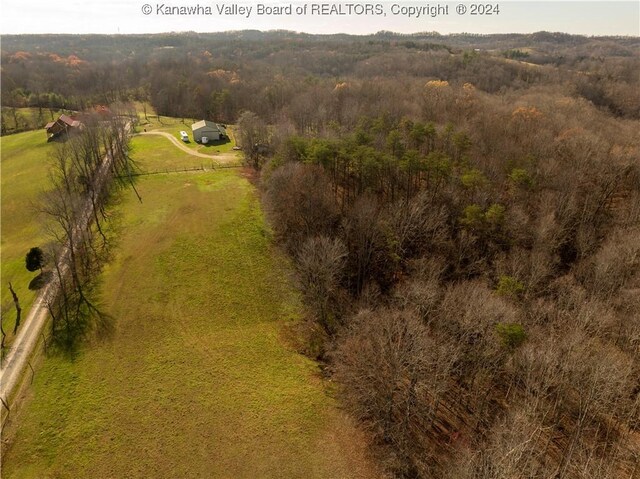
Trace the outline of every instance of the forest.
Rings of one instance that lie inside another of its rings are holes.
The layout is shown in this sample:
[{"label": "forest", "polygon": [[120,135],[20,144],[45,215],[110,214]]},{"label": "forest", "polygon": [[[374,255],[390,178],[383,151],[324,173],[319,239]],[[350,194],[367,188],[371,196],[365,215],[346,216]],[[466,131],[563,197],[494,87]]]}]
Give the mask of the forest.
[{"label": "forest", "polygon": [[157,114],[237,124],[247,166],[256,170],[261,195],[275,242],[290,255],[296,270],[295,281],[304,302],[306,319],[298,328],[298,350],[320,361],[325,376],[339,384],[339,399],[368,434],[372,449],[390,476],[404,478],[633,478],[640,474],[640,90],[640,40],[636,37],[586,37],[544,32],[527,35],[398,35],[387,31],[364,37],[247,31],[226,33],[119,36],[4,36],[2,47],[2,134],[11,133],[6,119],[19,107],[78,110],[94,105],[133,101],[151,105]]},{"label": "forest", "polygon": [[[296,128],[320,128],[330,120],[352,129],[359,118],[376,116],[383,111],[395,118],[416,113],[416,97],[427,79],[443,80],[461,85],[468,82],[480,91],[493,94],[544,88],[586,100],[618,117],[637,118],[640,114],[638,67],[638,39],[634,37],[585,37],[543,32],[527,35],[445,35],[431,34],[399,35],[384,31],[372,36],[314,35],[274,32],[242,31],[216,34],[98,35],[3,36],[2,57],[3,86],[1,96],[3,106],[82,110],[85,106],[127,100],[149,101],[160,115],[194,117],[210,116],[225,122],[234,122],[242,111],[251,110],[272,125],[286,118],[296,122]],[[342,104],[332,93],[336,85],[349,80],[351,90],[341,94]],[[412,112],[406,111],[406,100],[414,103]],[[10,112],[3,110],[3,125]]]}]

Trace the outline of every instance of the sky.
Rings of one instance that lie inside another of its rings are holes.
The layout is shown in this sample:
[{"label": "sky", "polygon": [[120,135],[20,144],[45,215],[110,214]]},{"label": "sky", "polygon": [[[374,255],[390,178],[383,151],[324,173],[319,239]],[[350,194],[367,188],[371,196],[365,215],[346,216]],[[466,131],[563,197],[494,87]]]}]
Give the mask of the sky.
[{"label": "sky", "polygon": [[[330,0],[272,0],[250,1],[211,0],[66,0],[55,2],[48,0],[0,0],[0,34],[46,33],[96,33],[115,34],[174,32],[185,31],[210,32],[249,29],[264,30],[283,29],[301,32],[366,34],[384,30],[405,33],[425,32],[454,33],[529,33],[539,31],[547,31],[589,35],[615,35],[640,36],[640,0],[626,1],[538,1],[514,0],[498,1],[484,0],[483,5],[491,5],[490,9],[472,15],[473,3],[468,1],[455,1],[349,0],[338,2]],[[176,11],[181,7],[194,9],[195,15],[169,15],[167,10]],[[273,12],[259,11],[260,6],[270,8]]]}]

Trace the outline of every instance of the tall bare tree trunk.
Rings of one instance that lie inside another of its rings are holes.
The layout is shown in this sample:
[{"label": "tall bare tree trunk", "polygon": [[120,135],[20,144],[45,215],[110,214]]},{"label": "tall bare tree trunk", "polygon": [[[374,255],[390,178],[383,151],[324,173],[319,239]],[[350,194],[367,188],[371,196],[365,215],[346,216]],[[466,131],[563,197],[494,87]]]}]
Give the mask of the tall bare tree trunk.
[{"label": "tall bare tree trunk", "polygon": [[[11,282],[9,282],[9,287],[15,306],[17,315],[13,333],[15,335],[17,332],[20,323],[21,317],[21,313],[22,309],[20,306],[18,297],[13,288]],[[2,342],[4,348],[4,330],[1,335],[3,335]]]}]

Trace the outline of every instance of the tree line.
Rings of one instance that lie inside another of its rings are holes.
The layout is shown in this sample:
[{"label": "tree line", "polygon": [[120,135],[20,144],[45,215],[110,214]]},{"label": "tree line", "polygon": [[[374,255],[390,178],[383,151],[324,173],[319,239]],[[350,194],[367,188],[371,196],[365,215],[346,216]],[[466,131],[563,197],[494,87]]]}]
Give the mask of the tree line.
[{"label": "tree line", "polygon": [[[244,110],[251,110],[270,123],[286,117],[312,128],[335,122],[355,121],[361,116],[377,116],[377,110],[412,102],[416,93],[415,83],[423,84],[425,79],[442,80],[458,84],[471,83],[479,90],[491,93],[545,89],[588,100],[618,116],[637,119],[640,114],[639,81],[636,74],[639,60],[633,39],[543,35],[498,36],[422,35],[407,36],[386,34],[359,37],[298,35],[290,32],[237,32],[224,34],[197,34],[124,36],[117,37],[66,35],[5,37],[2,51],[3,76],[2,103],[5,107],[31,107],[82,110],[88,106],[124,101],[150,102],[158,114],[180,117],[205,118],[233,124]],[[526,62],[504,57],[503,51],[526,51]],[[348,91],[333,92],[341,82],[352,88]],[[549,58],[550,53],[562,56],[562,62]],[[391,96],[387,99],[380,96],[380,90]],[[52,51],[42,47],[45,42]]]},{"label": "tree line", "polygon": [[44,194],[39,207],[47,231],[52,241],[46,246],[46,255],[58,287],[56,293],[46,298],[48,309],[52,319],[51,323],[52,337],[55,344],[65,351],[71,351],[91,332],[106,332],[110,326],[109,318],[100,308],[97,292],[100,271],[104,263],[109,260],[115,227],[110,220],[109,208],[119,187],[128,186],[135,188],[133,181],[134,166],[128,155],[128,142],[135,115],[113,105],[113,115],[108,119],[96,114],[84,114],[83,119],[83,129],[57,144],[51,158],[51,168],[49,173],[50,189]]}]

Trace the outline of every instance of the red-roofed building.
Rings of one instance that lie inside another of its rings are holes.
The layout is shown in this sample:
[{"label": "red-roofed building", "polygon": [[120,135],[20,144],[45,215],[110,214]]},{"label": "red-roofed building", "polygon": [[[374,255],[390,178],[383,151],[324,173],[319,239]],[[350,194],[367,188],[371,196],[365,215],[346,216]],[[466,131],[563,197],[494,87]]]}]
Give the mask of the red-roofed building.
[{"label": "red-roofed building", "polygon": [[64,114],[61,114],[59,118],[56,121],[47,123],[48,124],[44,126],[48,136],[48,141],[58,137],[63,134],[70,134],[74,132],[82,129],[82,123],[75,119]]}]

